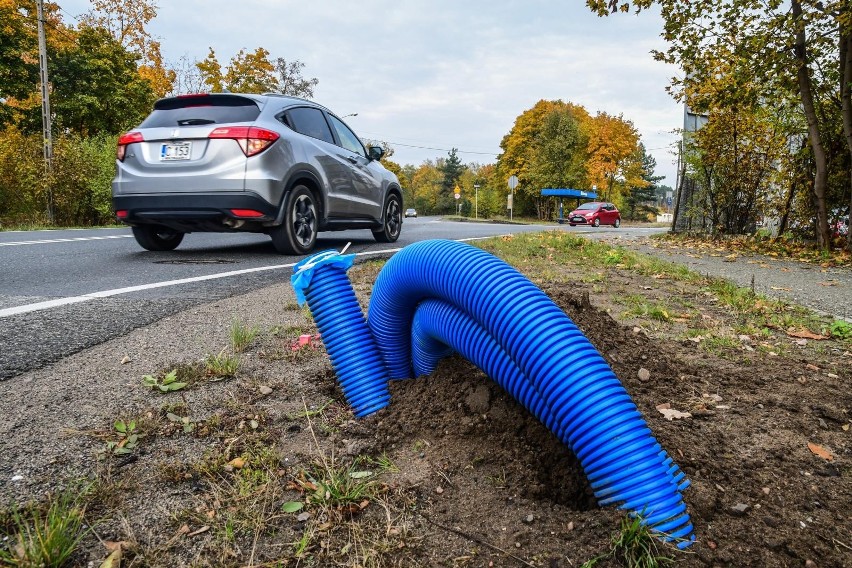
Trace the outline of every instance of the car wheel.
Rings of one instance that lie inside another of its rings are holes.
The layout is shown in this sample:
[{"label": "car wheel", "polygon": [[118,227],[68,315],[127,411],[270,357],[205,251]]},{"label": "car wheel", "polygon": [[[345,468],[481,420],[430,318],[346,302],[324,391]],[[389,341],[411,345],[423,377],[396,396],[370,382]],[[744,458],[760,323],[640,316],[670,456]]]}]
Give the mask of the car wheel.
[{"label": "car wheel", "polygon": [[615,228],[619,228],[621,223],[620,218],[617,218],[614,223],[613,225]]},{"label": "car wheel", "polygon": [[572,223],[570,223],[568,224],[572,227],[576,226],[576,224]]},{"label": "car wheel", "polygon": [[599,227],[600,225],[600,218],[598,217],[596,217],[593,221],[592,225],[595,227]]},{"label": "car wheel", "polygon": [[141,225],[132,227],[132,232],[138,244],[148,251],[172,251],[183,241],[184,233],[159,225]]},{"label": "car wheel", "polygon": [[269,233],[276,251],[281,254],[294,255],[304,255],[311,251],[315,244],[318,231],[318,210],[314,196],[307,187],[299,185],[293,188],[286,197],[284,208],[284,222],[279,226],[272,228]]},{"label": "car wheel", "polygon": [[402,220],[402,213],[401,204],[398,196],[394,194],[389,194],[385,203],[384,212],[383,227],[379,230],[373,231],[373,235],[376,241],[386,243],[396,242],[401,232]]}]

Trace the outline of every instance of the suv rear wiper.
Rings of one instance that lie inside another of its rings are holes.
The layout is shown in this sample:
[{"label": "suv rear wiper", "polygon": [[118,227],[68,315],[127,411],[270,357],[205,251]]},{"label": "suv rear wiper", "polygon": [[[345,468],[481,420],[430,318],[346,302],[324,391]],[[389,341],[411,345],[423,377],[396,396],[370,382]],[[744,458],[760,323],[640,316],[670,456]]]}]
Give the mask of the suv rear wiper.
[{"label": "suv rear wiper", "polygon": [[211,119],[193,118],[185,119],[176,121],[178,125],[182,126],[199,125],[213,124],[217,121]]}]

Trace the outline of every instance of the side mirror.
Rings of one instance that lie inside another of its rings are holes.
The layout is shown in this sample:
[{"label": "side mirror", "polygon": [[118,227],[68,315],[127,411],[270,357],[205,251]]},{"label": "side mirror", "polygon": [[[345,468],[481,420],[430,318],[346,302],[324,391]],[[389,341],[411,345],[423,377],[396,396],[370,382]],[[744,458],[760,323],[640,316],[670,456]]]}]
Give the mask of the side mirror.
[{"label": "side mirror", "polygon": [[383,148],[379,146],[370,146],[368,153],[370,159],[377,161],[381,160],[385,153]]}]

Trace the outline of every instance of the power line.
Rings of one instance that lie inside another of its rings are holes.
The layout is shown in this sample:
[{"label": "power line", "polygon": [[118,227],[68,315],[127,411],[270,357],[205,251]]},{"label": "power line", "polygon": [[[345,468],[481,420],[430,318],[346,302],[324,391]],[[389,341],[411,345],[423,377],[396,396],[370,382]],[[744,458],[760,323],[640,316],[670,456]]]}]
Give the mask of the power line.
[{"label": "power line", "polygon": [[455,148],[451,149],[443,148],[414,145],[407,144],[390,141],[387,141],[388,144],[412,148],[432,150],[441,151],[445,151],[449,152],[454,150],[458,153],[466,154],[485,155],[496,156],[500,153],[486,152],[468,151],[462,150]]}]

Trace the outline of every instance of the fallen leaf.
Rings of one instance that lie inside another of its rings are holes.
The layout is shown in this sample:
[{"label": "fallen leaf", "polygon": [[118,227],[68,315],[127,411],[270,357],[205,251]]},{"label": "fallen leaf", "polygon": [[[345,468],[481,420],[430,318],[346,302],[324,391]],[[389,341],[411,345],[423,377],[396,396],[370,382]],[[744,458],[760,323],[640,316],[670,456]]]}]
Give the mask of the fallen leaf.
[{"label": "fallen leaf", "polygon": [[847,431],[851,430],[850,429],[850,424],[847,423],[847,424],[842,425],[842,430]]},{"label": "fallen leaf", "polygon": [[245,465],[245,460],[242,458],[238,457],[231,460],[228,464],[229,465],[236,469],[240,469],[244,467]]},{"label": "fallen leaf", "polygon": [[121,563],[121,548],[119,547],[111,553],[109,555],[101,564],[99,568],[119,568]]},{"label": "fallen leaf", "polygon": [[806,329],[799,330],[799,331],[787,329],[787,335],[791,337],[798,338],[810,339],[815,340],[825,340],[829,337],[818,334],[816,334]]},{"label": "fallen leaf", "polygon": [[821,446],[808,441],[808,447],[811,452],[816,455],[828,461],[832,461],[834,459],[832,454],[827,450]]},{"label": "fallen leaf", "polygon": [[668,403],[657,405],[656,409],[668,420],[671,421],[674,419],[689,418],[692,416],[689,412],[682,412],[675,409],[672,409]]},{"label": "fallen leaf", "polygon": [[131,362],[132,359],[127,355],[126,355],[122,358],[121,363],[122,364],[126,364],[130,362]]}]

